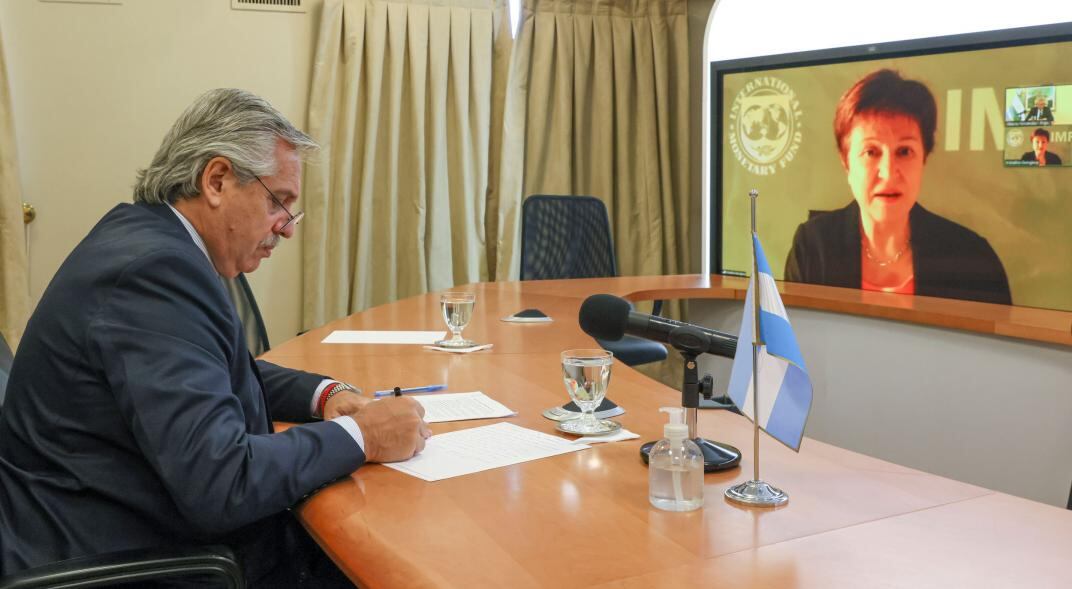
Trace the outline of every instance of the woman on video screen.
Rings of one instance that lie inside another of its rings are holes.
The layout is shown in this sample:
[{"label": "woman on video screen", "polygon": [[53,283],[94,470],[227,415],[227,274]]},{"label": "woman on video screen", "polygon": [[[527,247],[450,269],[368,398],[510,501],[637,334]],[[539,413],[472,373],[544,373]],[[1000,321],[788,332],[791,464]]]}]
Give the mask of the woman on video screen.
[{"label": "woman on video screen", "polygon": [[926,160],[934,147],[937,110],[935,99],[927,87],[920,82],[903,78],[895,71],[883,69],[863,77],[844,94],[837,105],[834,122],[835,137],[854,201],[840,210],[815,214],[797,229],[786,265],[785,280],[889,292],[1011,304],[1008,282],[1002,263],[987,241],[969,229],[926,210],[917,202]]}]

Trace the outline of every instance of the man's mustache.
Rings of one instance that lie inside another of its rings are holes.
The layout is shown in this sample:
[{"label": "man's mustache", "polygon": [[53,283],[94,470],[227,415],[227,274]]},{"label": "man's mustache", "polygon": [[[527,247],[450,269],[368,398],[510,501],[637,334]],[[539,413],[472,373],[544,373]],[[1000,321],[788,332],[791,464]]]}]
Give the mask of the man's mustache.
[{"label": "man's mustache", "polygon": [[260,247],[265,247],[271,249],[275,247],[279,243],[280,237],[278,234],[273,234],[267,238],[260,243]]}]

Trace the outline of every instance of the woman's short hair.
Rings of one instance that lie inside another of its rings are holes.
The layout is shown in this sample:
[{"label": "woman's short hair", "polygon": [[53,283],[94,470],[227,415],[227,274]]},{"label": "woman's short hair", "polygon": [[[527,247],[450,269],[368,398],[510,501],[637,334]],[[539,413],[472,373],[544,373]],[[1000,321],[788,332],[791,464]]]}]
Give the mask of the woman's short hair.
[{"label": "woman's short hair", "polygon": [[837,105],[834,121],[834,132],[839,152],[844,160],[847,147],[846,142],[856,118],[862,115],[877,114],[898,114],[910,117],[918,123],[924,148],[924,157],[928,156],[934,148],[937,119],[937,105],[934,97],[928,88],[920,81],[904,79],[897,71],[882,68],[869,74],[858,81],[842,95]]},{"label": "woman's short hair", "polygon": [[1038,128],[1032,133],[1032,137],[1041,137],[1045,138],[1049,142],[1050,140],[1050,134],[1048,130],[1042,128]]},{"label": "woman's short hair", "polygon": [[173,203],[182,198],[191,198],[200,195],[200,177],[211,158],[222,156],[230,160],[238,181],[243,184],[253,181],[255,176],[270,176],[276,173],[277,163],[275,153],[277,140],[281,138],[303,155],[318,149],[317,143],[295,127],[280,113],[265,100],[247,91],[236,89],[216,89],[201,95],[182,114],[168,131],[150,165],[139,172],[134,189],[134,201],[154,204]]}]

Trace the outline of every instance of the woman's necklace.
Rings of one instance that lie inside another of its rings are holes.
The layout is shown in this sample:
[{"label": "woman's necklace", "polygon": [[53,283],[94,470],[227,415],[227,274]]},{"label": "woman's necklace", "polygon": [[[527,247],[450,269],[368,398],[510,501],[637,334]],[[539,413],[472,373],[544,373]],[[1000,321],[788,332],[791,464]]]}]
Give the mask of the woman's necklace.
[{"label": "woman's necklace", "polygon": [[909,239],[902,248],[891,258],[887,260],[881,260],[873,256],[872,252],[866,241],[862,240],[862,244],[867,258],[878,266],[883,268],[896,263],[911,246],[911,240]]}]

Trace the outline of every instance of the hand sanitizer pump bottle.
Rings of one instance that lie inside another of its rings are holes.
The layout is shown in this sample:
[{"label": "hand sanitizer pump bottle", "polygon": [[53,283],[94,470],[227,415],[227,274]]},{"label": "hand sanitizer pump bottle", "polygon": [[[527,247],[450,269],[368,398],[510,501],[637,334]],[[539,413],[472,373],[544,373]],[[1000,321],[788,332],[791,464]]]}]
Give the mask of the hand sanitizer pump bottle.
[{"label": "hand sanitizer pump bottle", "polygon": [[693,511],[703,506],[704,459],[700,449],[688,436],[688,427],[684,422],[684,409],[677,407],[664,407],[659,410],[669,414],[669,421],[664,427],[665,438],[656,443],[651,449],[649,457],[649,501],[654,507],[668,511]]}]

